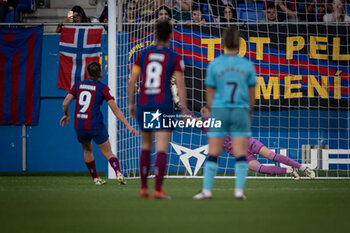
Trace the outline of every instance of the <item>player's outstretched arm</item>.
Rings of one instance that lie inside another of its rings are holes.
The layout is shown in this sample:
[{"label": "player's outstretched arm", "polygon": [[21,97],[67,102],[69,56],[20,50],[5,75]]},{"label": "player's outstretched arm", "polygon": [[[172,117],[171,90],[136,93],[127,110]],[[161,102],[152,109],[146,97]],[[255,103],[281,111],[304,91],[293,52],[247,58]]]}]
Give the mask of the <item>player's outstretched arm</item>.
[{"label": "player's outstretched arm", "polygon": [[63,110],[64,114],[65,115],[61,118],[60,123],[60,124],[63,128],[66,124],[68,124],[70,120],[69,111],[68,112],[69,108],[69,105],[74,98],[74,96],[73,95],[69,93],[65,98],[62,105]]},{"label": "player's outstretched arm", "polygon": [[[171,88],[174,103],[179,107],[181,111],[186,113],[186,115],[190,115],[189,116],[197,121],[201,121],[202,120],[204,121],[208,119],[208,117],[197,117],[192,111],[187,108],[184,108],[180,101],[179,102],[178,89],[175,83]],[[207,133],[207,129],[203,126],[200,128],[203,132]]]},{"label": "player's outstretched arm", "polygon": [[138,136],[138,133],[136,129],[131,126],[120,109],[116,104],[113,99],[112,99],[107,102],[112,111],[117,118],[127,127],[131,134]]},{"label": "player's outstretched arm", "polygon": [[176,84],[174,84],[173,86],[172,84],[171,90],[173,98],[173,100],[175,104],[175,105],[179,107],[181,111],[186,111],[186,114],[192,116],[193,118],[197,118],[195,114],[187,108],[184,108],[184,107],[180,101],[180,99],[178,93],[178,89]]}]

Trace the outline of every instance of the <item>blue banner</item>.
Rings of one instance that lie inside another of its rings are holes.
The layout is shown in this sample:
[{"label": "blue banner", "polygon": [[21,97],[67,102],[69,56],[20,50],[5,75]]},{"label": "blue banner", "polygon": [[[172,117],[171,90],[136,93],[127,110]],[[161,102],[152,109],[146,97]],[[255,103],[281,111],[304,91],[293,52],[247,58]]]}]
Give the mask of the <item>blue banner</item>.
[{"label": "blue banner", "polygon": [[41,76],[42,36],[43,38],[43,27],[20,29],[0,29],[0,125],[37,125],[39,120],[40,102]]}]

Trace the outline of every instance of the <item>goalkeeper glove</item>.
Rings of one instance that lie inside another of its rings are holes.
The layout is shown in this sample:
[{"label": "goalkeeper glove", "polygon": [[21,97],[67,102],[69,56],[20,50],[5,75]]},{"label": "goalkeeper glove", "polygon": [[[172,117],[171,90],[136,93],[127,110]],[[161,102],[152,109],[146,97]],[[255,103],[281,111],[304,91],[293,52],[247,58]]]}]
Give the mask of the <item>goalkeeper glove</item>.
[{"label": "goalkeeper glove", "polygon": [[173,98],[174,103],[178,106],[180,104],[180,100],[178,94],[177,95],[178,91],[176,84],[175,84],[171,86],[171,90]]}]

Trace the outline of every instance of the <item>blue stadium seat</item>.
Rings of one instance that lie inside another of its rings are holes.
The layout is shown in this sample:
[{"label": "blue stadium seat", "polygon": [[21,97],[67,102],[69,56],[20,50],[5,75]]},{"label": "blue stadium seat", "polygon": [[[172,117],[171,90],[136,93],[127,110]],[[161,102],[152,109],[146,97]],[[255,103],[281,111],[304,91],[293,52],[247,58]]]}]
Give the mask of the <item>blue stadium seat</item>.
[{"label": "blue stadium seat", "polygon": [[18,0],[17,10],[21,10],[28,11],[35,10],[36,8],[36,4],[35,0]]},{"label": "blue stadium seat", "polygon": [[15,8],[15,10],[7,12],[5,18],[5,22],[9,23],[13,23],[17,22],[17,11]]},{"label": "blue stadium seat", "polygon": [[255,10],[255,9],[259,10],[263,10],[264,8],[264,3],[260,2],[261,3],[249,3],[247,4],[243,3],[239,3],[237,8],[250,9]]},{"label": "blue stadium seat", "polygon": [[201,5],[204,7],[202,9],[203,13],[203,17],[206,21],[207,22],[214,22],[214,20],[208,9],[208,5],[206,4]]},{"label": "blue stadium seat", "polygon": [[348,4],[346,4],[346,14],[349,15],[350,15],[350,3]]},{"label": "blue stadium seat", "polygon": [[262,3],[253,3],[249,4],[238,4],[237,11],[237,16],[240,22],[257,22],[263,19],[264,17],[264,11],[263,13],[264,4]]},{"label": "blue stadium seat", "polygon": [[[36,8],[36,4],[35,0],[19,0],[16,8],[14,11],[10,11],[6,13],[5,20],[5,22],[9,23],[13,23],[17,22],[17,12],[20,10],[28,10],[26,11],[35,10]],[[15,26],[9,26],[10,28]]]}]

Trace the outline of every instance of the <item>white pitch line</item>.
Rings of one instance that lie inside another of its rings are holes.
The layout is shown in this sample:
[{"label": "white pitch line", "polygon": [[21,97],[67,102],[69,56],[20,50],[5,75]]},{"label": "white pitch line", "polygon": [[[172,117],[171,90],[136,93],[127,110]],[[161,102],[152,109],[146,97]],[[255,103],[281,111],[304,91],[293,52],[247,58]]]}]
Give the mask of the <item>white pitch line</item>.
[{"label": "white pitch line", "polygon": [[[248,176],[247,179],[255,179],[280,180],[282,179],[293,180],[293,178],[289,176],[283,177],[273,177],[255,176]],[[165,176],[165,178],[178,179],[203,179],[203,176]],[[350,179],[350,177],[315,177],[315,179],[320,180],[341,180],[346,179],[344,180]],[[233,176],[215,176],[215,179],[234,179],[237,177]],[[127,179],[140,179],[140,177],[124,177]],[[305,180],[309,180],[311,178],[305,177],[301,177],[301,179]],[[147,177],[151,178],[153,178],[156,176],[152,175]],[[112,178],[115,179],[117,178]]]}]

